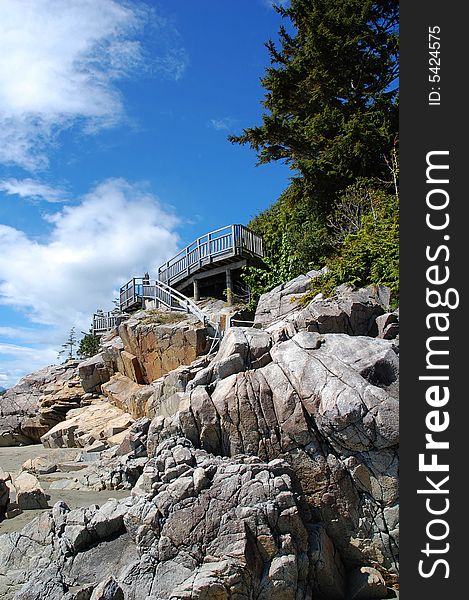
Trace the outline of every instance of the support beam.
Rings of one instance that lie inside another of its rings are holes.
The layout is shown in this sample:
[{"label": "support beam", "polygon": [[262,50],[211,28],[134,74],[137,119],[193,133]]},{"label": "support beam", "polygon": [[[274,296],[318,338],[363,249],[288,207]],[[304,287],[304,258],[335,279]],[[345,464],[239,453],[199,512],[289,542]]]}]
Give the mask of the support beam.
[{"label": "support beam", "polygon": [[233,295],[232,280],[231,271],[230,269],[226,269],[226,293],[227,303],[228,305],[232,305],[233,299]]},{"label": "support beam", "polygon": [[195,280],[200,280],[198,281],[209,279],[217,275],[225,273],[229,265],[231,270],[235,270],[240,269],[248,263],[244,258],[243,260],[228,263],[221,266],[208,269],[199,273],[193,275],[182,283],[175,283],[172,287],[179,291],[187,290],[188,287],[192,285]]},{"label": "support beam", "polygon": [[193,284],[193,293],[194,301],[199,301],[200,299],[199,283],[197,279],[194,279]]}]

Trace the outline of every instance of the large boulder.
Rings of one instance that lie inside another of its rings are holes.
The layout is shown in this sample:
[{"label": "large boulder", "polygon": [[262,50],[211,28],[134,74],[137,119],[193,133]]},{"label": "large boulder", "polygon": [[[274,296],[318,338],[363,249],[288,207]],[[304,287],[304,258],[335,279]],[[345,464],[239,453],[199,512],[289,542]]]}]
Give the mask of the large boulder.
[{"label": "large boulder", "polygon": [[210,364],[210,356],[202,356],[194,361],[189,365],[182,365],[156,380],[151,384],[154,390],[153,394],[149,400],[146,407],[147,415],[150,417],[161,415],[167,416],[176,412],[179,402],[180,395],[185,391],[192,380],[203,370]]},{"label": "large boulder", "polygon": [[269,352],[271,347],[271,336],[264,331],[252,328],[232,327],[226,333],[221,342],[219,350],[207,367],[197,372],[194,378],[188,383],[187,388],[189,390],[201,385],[213,384],[233,374],[249,369],[259,368],[266,365],[272,360]]},{"label": "large boulder", "polygon": [[266,293],[261,295],[256,309],[255,318],[256,325],[266,326],[280,319],[293,312],[298,311],[301,307],[297,301],[309,290],[312,279],[322,274],[325,270],[320,271],[312,271],[305,275],[301,275],[290,281],[282,284],[278,286]]},{"label": "large boulder", "polygon": [[48,507],[48,499],[37,478],[33,475],[27,472],[22,472],[13,480],[13,484],[16,491],[16,503],[20,510],[26,510],[43,509]]},{"label": "large boulder", "polygon": [[177,413],[169,417],[156,417],[151,424],[148,439],[148,454],[152,453],[156,445],[167,436],[180,432],[197,446],[215,454],[234,456],[243,453],[259,457],[263,460],[285,459],[291,464],[306,500],[320,518],[349,567],[368,561],[377,563],[391,574],[395,572],[398,552],[396,542],[398,489],[397,468],[398,428],[398,402],[391,390],[398,374],[396,349],[391,341],[338,334],[320,335],[314,332],[300,332],[291,339],[273,344],[269,351],[272,361],[261,368],[241,371],[210,384],[191,387],[180,400]]},{"label": "large boulder", "polygon": [[57,421],[55,417],[60,414],[62,418],[69,409],[76,407],[76,400],[80,391],[76,389],[77,379],[77,361],[72,360],[60,365],[50,366],[22,378],[19,383],[0,397],[0,446],[9,446],[30,444],[39,442],[41,436]]},{"label": "large boulder", "polygon": [[[137,359],[140,369],[138,383],[150,383],[181,365],[189,365],[198,357],[206,352],[209,344],[208,331],[195,316],[175,314],[176,322],[164,324],[157,322],[149,324],[144,312],[141,319],[133,318],[119,325],[119,335],[122,341],[128,359],[133,356]],[[130,367],[124,364],[122,374],[129,376]]]},{"label": "large boulder", "polygon": [[254,457],[241,456],[231,459],[211,456],[203,451],[194,449],[186,439],[170,438],[157,447],[147,466],[144,485],[148,492],[120,501],[111,500],[101,507],[93,506],[70,511],[64,503],[55,504],[53,510],[40,516],[19,532],[0,536],[0,593],[5,600],[17,597],[47,600],[51,597],[64,598],[73,591],[86,590],[87,597],[104,598],[108,592],[128,600],[142,600],[151,597],[164,599],[254,597],[264,600],[295,600],[299,597],[312,597],[322,600],[345,598],[346,573],[336,550],[325,529],[313,521],[309,512],[303,510],[293,490],[292,473],[288,464],[278,459],[268,463]]},{"label": "large boulder", "polygon": [[102,352],[95,355],[81,362],[78,366],[79,377],[84,391],[88,393],[99,392],[101,384],[106,383],[109,379],[112,373],[105,364]]},{"label": "large boulder", "polygon": [[[261,325],[274,335],[275,339],[284,339],[291,336],[300,331],[314,331],[320,333],[344,333],[350,335],[367,335],[376,336],[378,332],[376,318],[384,313],[389,308],[390,294],[390,289],[384,286],[377,287],[373,286],[357,290],[341,285],[330,298],[326,298],[319,294],[305,306],[298,302],[298,298],[290,296],[290,300],[294,301],[289,311],[276,317],[266,318],[256,314],[256,324]],[[274,290],[268,293],[274,294]]]},{"label": "large boulder", "polygon": [[78,447],[89,446],[98,440],[110,443],[113,437],[129,428],[134,421],[131,415],[107,402],[99,402],[90,406],[70,411],[66,420],[58,424],[41,437],[42,444],[47,448]]},{"label": "large boulder", "polygon": [[137,419],[148,415],[148,409],[147,405],[154,392],[154,387],[150,385],[140,385],[133,380],[120,373],[117,373],[111,376],[110,380],[102,385],[103,394],[107,397],[110,403],[127,412]]}]

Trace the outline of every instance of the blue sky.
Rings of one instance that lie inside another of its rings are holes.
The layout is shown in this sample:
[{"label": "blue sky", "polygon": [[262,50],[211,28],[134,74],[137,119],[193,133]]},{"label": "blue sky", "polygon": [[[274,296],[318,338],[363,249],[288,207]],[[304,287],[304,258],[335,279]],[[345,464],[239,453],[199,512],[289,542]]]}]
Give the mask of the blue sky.
[{"label": "blue sky", "polygon": [[0,386],[10,387],[24,374],[56,361],[57,353],[72,327],[85,332],[96,308],[110,309],[119,285],[148,269],[153,276],[159,264],[199,235],[232,222],[245,223],[275,200],[287,186],[290,173],[284,165],[255,166],[256,156],[250,149],[229,144],[226,137],[260,121],[263,92],[259,81],[269,60],[264,41],[275,36],[281,21],[268,0],[1,0],[0,5]]}]

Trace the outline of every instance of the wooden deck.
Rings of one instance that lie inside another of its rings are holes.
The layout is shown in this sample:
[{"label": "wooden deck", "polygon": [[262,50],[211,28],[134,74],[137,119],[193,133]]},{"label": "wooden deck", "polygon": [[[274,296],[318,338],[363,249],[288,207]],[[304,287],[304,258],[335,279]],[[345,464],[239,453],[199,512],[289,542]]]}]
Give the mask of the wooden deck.
[{"label": "wooden deck", "polygon": [[[263,239],[242,225],[234,224],[216,230],[198,238],[165,263],[158,268],[158,280],[151,280],[149,276],[133,278],[120,288],[119,305],[121,315],[114,312],[99,312],[93,315],[93,333],[98,336],[114,328],[126,312],[145,307],[146,300],[153,301],[157,307],[161,305],[169,309],[190,312],[207,325],[212,325],[203,311],[183,293],[193,284],[194,299],[198,301],[198,279],[218,277],[224,272],[226,276],[226,287],[231,293],[232,287],[232,273],[246,264],[255,263],[264,257]],[[228,303],[232,300],[227,296]]]},{"label": "wooden deck", "polygon": [[196,274],[205,271],[213,270],[218,267],[239,261],[243,259],[262,259],[264,255],[263,242],[261,238],[242,225],[234,224],[211,232],[197,239],[164,264],[158,268],[158,280],[178,289],[182,289],[189,279]]}]

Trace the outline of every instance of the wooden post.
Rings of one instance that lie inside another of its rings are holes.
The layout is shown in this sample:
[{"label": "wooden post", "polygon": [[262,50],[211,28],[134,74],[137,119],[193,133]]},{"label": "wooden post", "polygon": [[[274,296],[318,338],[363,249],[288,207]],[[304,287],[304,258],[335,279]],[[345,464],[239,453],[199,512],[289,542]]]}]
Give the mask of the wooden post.
[{"label": "wooden post", "polygon": [[194,279],[193,284],[193,293],[194,301],[199,301],[200,299],[200,292],[199,287],[198,280]]},{"label": "wooden post", "polygon": [[231,270],[227,268],[226,273],[226,292],[227,304],[232,306],[233,296],[232,283]]}]

